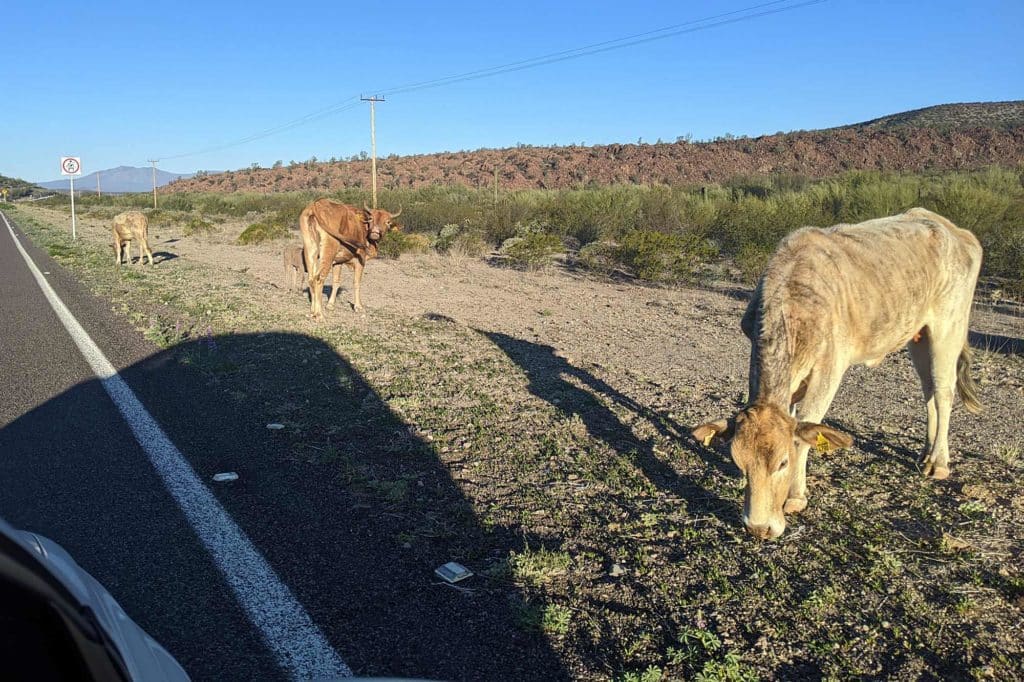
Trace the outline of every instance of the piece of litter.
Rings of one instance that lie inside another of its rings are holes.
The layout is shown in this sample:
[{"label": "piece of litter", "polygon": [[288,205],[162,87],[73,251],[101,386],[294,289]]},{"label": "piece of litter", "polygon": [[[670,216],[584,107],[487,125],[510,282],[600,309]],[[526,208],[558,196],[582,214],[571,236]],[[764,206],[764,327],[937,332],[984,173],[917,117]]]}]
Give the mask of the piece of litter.
[{"label": "piece of litter", "polygon": [[272,430],[280,430],[284,428],[284,425],[279,423],[269,423],[271,424],[267,424],[266,428]]},{"label": "piece of litter", "polygon": [[627,573],[627,569],[626,569],[621,565],[614,562],[608,574],[612,577],[619,577]]},{"label": "piece of litter", "polygon": [[465,579],[474,575],[473,572],[456,562],[449,562],[435,569],[435,574],[444,580],[449,583],[455,583]]},{"label": "piece of litter", "polygon": [[222,473],[218,473],[213,476],[213,481],[218,482],[229,482],[237,480],[239,476],[236,472],[224,472]]}]

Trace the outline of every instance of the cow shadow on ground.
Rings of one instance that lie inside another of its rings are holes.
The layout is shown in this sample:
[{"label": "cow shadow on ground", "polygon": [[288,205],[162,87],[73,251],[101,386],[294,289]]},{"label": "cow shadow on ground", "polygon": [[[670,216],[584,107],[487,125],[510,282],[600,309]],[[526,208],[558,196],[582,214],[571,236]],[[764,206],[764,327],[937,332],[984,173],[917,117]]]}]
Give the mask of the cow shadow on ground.
[{"label": "cow shadow on ground", "polygon": [[154,259],[154,264],[157,264],[172,260],[179,258],[178,255],[170,252],[162,251],[158,251],[153,253]]},{"label": "cow shadow on ground", "polygon": [[[136,362],[120,372],[148,410],[350,667],[361,676],[464,680],[567,680],[570,675],[544,635],[523,622],[524,597],[506,574],[488,571],[523,549],[527,540],[517,528],[482,522],[437,452],[399,417],[347,360],[319,339],[291,333],[227,334],[190,340]],[[146,460],[116,443],[134,444],[125,424],[117,422],[108,437],[79,437],[67,417],[107,399],[99,381],[81,383],[0,428],[4,476],[30,483],[5,493],[0,511],[11,522],[54,538],[78,556],[90,554],[82,546],[104,546],[83,565],[105,584],[136,621],[168,648],[196,679],[264,679],[278,674],[224,581]],[[58,472],[70,458],[90,463],[71,490],[60,491],[38,470]],[[443,582],[433,571],[449,561],[458,561],[478,574],[456,586]],[[214,600],[186,599],[180,586],[213,585]],[[147,541],[118,543],[106,534],[127,527]],[[97,515],[93,490],[102,490],[112,501]],[[229,484],[211,483],[213,474],[234,471],[239,479]],[[142,502],[170,510],[164,513],[139,513]],[[231,649],[217,651],[226,630]],[[164,524],[178,527],[165,542]]]},{"label": "cow shadow on ground", "polygon": [[556,407],[567,416],[578,416],[592,436],[600,440],[620,454],[631,457],[637,466],[653,485],[685,501],[688,513],[695,517],[710,514],[726,524],[735,525],[740,522],[739,511],[735,503],[724,500],[693,477],[681,474],[656,454],[653,440],[640,440],[606,403],[613,404],[647,421],[663,436],[675,441],[709,465],[730,476],[738,477],[739,471],[712,451],[703,449],[693,442],[686,427],[638,402],[596,377],[559,356],[553,347],[516,338],[499,332],[476,330],[488,338],[525,372],[531,393]]},{"label": "cow shadow on ground", "polygon": [[865,433],[839,420],[826,419],[825,422],[849,434],[854,439],[854,447],[866,453],[879,460],[893,461],[910,472],[920,473],[921,450],[904,446],[896,442],[891,435],[876,431],[871,433]]}]

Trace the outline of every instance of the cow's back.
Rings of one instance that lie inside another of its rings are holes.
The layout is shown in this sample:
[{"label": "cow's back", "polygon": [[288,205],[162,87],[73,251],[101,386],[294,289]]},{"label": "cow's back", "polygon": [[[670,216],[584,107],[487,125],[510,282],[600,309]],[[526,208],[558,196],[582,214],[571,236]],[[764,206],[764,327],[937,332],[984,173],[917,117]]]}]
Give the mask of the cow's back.
[{"label": "cow's back", "polygon": [[119,237],[126,240],[137,239],[148,239],[148,220],[144,214],[138,211],[128,211],[115,216],[113,222],[113,226]]},{"label": "cow's back", "polygon": [[786,237],[768,265],[760,289],[770,295],[773,305],[782,304],[804,333],[826,334],[844,339],[853,357],[868,357],[886,353],[904,342],[937,315],[947,314],[943,303],[973,289],[980,268],[981,247],[974,235],[926,209],[915,208],[903,214],[850,225],[842,224],[827,228],[803,228]]}]

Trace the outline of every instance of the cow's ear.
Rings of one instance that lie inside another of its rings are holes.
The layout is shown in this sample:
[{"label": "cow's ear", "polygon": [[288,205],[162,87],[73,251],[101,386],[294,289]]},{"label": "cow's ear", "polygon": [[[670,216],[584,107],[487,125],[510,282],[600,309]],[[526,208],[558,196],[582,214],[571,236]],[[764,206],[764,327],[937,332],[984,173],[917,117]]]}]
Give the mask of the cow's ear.
[{"label": "cow's ear", "polygon": [[704,424],[693,429],[691,433],[696,440],[705,446],[711,446],[719,442],[728,442],[733,436],[735,428],[735,421],[732,419],[723,419],[717,421]]},{"label": "cow's ear", "polygon": [[824,452],[834,449],[849,448],[853,443],[853,438],[848,434],[839,430],[823,425],[811,422],[801,422],[796,427],[795,434],[798,439],[812,447]]}]

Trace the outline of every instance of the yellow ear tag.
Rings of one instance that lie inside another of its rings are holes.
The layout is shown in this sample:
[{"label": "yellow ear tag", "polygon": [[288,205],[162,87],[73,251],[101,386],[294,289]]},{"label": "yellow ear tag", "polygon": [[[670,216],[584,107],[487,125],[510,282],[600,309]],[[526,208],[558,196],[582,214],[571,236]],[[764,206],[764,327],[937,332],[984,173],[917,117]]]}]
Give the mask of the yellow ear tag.
[{"label": "yellow ear tag", "polygon": [[703,439],[702,444],[706,447],[710,447],[713,441],[716,434],[712,432]]},{"label": "yellow ear tag", "polygon": [[831,443],[819,432],[817,435],[815,447],[816,451],[823,454],[828,453],[831,449]]}]

